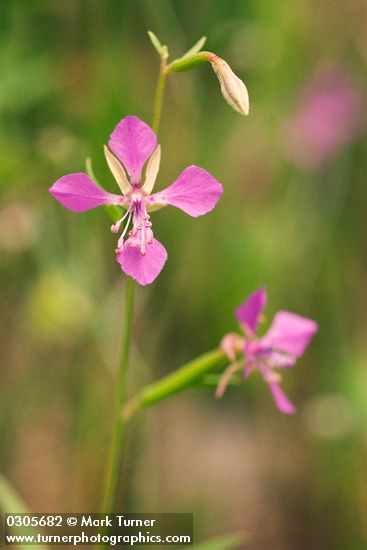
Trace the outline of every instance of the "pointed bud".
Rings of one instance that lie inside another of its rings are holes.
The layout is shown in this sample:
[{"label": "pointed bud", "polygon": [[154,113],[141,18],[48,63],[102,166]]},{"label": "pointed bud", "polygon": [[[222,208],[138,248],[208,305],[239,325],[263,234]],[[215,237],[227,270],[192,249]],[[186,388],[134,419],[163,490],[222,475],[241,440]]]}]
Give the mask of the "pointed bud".
[{"label": "pointed bud", "polygon": [[214,54],[209,53],[208,58],[219,80],[223,97],[224,97],[228,104],[236,111],[243,115],[247,116],[249,113],[249,97],[247,89],[243,81],[238,78],[226,62],[222,59]]},{"label": "pointed bud", "polygon": [[226,62],[215,54],[211,52],[204,51],[200,51],[192,54],[189,52],[184,56],[170,63],[167,67],[167,74],[171,72],[179,72],[193,69],[202,64],[210,62],[219,80],[223,97],[234,110],[245,116],[249,115],[249,98],[247,89],[243,81],[238,78]]}]

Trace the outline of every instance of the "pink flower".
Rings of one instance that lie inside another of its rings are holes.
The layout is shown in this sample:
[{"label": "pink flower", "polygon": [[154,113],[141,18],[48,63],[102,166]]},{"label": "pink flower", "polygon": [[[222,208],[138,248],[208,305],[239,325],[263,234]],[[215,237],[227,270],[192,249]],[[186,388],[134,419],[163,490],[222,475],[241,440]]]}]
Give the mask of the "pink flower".
[{"label": "pink flower", "polygon": [[[151,194],[158,173],[160,162],[160,147],[157,143],[156,135],[150,127],[135,116],[127,116],[119,122],[110,137],[108,145],[104,149],[107,162],[123,194],[112,194],[97,186],[91,178],[82,172],[63,176],[48,190],[63,206],[75,212],[80,212],[103,205],[117,205],[126,209],[124,215],[111,228],[112,232],[117,233],[124,221],[125,225],[117,244],[116,257],[123,271],[142,285],[147,285],[154,281],[162,269],[167,258],[167,253],[163,245],[154,238],[149,212],[167,205],[174,205],[193,217],[204,215],[214,208],[223,191],[222,186],[206,170],[193,165],[186,168],[170,186],[156,194]],[[149,157],[145,172],[145,180],[142,186],[142,170]],[[125,239],[131,220],[132,228]]]},{"label": "pink flower", "polygon": [[[222,341],[220,347],[232,363],[222,377],[217,390],[217,396],[222,396],[231,375],[240,368],[244,368],[244,377],[247,378],[256,367],[269,387],[277,406],[283,413],[292,414],[297,410],[280,387],[281,371],[295,366],[297,359],[302,356],[306,348],[318,329],[317,322],[286,311],[280,311],[276,314],[270,327],[264,336],[257,338],[256,334],[259,321],[267,300],[266,290],[262,288],[251,294],[247,300],[237,308],[235,313],[245,336],[232,333],[225,336]],[[240,360],[236,361],[238,353],[242,356]]]},{"label": "pink flower", "polygon": [[298,106],[293,114],[286,124],[284,144],[286,155],[291,162],[301,166],[313,168],[321,167],[332,159],[333,155],[344,146],[354,140],[362,128],[363,111],[362,106],[362,96],[359,88],[351,75],[340,67],[334,66],[321,66],[301,93]]}]

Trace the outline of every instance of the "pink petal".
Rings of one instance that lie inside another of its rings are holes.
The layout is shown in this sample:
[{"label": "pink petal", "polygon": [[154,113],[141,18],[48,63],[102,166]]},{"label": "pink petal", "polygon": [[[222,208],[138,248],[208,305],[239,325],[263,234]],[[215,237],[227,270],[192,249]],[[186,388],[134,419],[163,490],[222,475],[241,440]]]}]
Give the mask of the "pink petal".
[{"label": "pink petal", "polygon": [[109,146],[112,151],[121,161],[124,165],[130,177],[132,184],[139,184],[141,180],[141,175],[142,169],[146,161],[156,147],[157,139],[155,134],[151,128],[136,116],[128,116],[120,121],[112,133],[109,140]]},{"label": "pink petal", "polygon": [[57,200],[65,207],[75,212],[80,212],[94,208],[101,205],[113,204],[116,205],[122,204],[127,201],[122,196],[109,193],[98,186],[84,173],[74,173],[62,177],[56,181],[49,191],[53,197]]},{"label": "pink petal", "polygon": [[307,346],[319,328],[316,322],[293,313],[286,311],[280,311],[275,316],[271,326],[265,336],[261,339],[261,343],[264,347],[268,347],[288,354],[295,357],[300,357],[304,352]]},{"label": "pink petal", "polygon": [[191,216],[196,217],[207,213],[214,208],[219,198],[223,192],[223,188],[211,174],[202,168],[192,165],[187,168],[182,172],[174,183],[162,191],[148,197],[147,202],[152,205],[157,204],[165,205],[167,204],[175,206],[179,208]]},{"label": "pink petal", "polygon": [[257,328],[258,324],[259,318],[263,310],[266,305],[267,299],[267,294],[265,288],[261,288],[256,291],[252,293],[246,301],[236,309],[235,314],[239,322],[244,324],[251,332],[256,333]]},{"label": "pink petal", "polygon": [[296,409],[295,405],[291,402],[281,388],[278,382],[271,382],[267,384],[272,394],[276,405],[280,411],[286,414],[290,415],[295,413]]},{"label": "pink petal", "polygon": [[143,286],[152,283],[162,270],[167,258],[167,252],[163,245],[154,238],[152,243],[147,245],[147,251],[145,255],[141,255],[139,246],[131,246],[128,239],[124,244],[122,252],[117,254],[117,260],[125,274],[132,276],[137,282]]}]

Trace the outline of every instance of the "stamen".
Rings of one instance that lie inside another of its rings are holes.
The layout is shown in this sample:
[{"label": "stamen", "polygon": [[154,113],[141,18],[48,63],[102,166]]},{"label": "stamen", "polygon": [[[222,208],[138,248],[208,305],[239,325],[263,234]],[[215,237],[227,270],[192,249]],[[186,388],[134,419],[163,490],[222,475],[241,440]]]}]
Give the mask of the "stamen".
[{"label": "stamen", "polygon": [[[123,248],[124,238],[127,232],[131,219],[132,213],[130,209],[129,208],[128,214],[129,212],[129,216],[127,222],[123,231],[119,239],[117,244],[117,248],[115,250],[116,253],[118,253],[122,252]],[[124,219],[126,216],[125,214]]]},{"label": "stamen", "polygon": [[129,226],[131,220],[132,212],[130,212],[129,217],[123,232],[121,236],[122,237],[124,237],[125,236]]},{"label": "stamen", "polygon": [[131,209],[129,205],[129,209],[126,212],[123,217],[110,227],[111,232],[116,233],[118,232],[122,223],[129,214],[131,215]]},{"label": "stamen", "polygon": [[[152,224],[150,220],[150,216],[147,214],[144,199],[141,195],[131,196],[131,209],[133,213],[133,226],[129,233],[129,245],[136,247],[140,250],[140,253],[143,257],[147,252],[147,245],[152,244],[153,238]],[[122,244],[119,239],[118,248],[122,250]],[[125,228],[124,235],[126,230]]]}]

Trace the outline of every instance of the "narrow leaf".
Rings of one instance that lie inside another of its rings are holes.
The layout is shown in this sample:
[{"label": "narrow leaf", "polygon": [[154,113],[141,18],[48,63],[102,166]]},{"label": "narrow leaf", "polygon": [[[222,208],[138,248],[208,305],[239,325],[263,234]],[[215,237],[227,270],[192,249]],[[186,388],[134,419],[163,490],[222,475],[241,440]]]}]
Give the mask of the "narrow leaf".
[{"label": "narrow leaf", "polygon": [[155,34],[151,31],[148,31],[148,33],[150,40],[154,47],[161,56],[162,54],[163,52],[164,54],[164,47],[166,46],[162,46]]},{"label": "narrow leaf", "polygon": [[208,37],[204,36],[200,38],[197,43],[182,56],[181,59],[188,57],[197,53],[201,50],[205,43]]}]

